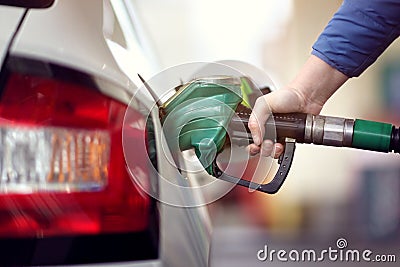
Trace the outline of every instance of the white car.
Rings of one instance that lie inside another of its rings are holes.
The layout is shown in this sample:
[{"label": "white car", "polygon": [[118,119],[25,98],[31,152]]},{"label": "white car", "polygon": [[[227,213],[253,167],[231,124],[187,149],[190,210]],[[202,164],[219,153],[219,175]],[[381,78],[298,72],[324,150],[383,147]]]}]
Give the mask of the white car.
[{"label": "white car", "polygon": [[[131,74],[138,72],[148,78],[157,67],[149,51],[132,2],[119,0],[0,0],[0,185],[0,266],[108,265],[121,266],[208,266],[210,234],[211,229],[206,208],[181,208],[163,204],[141,191],[133,182],[127,170],[122,147],[122,124],[127,106],[139,84]],[[138,127],[132,141],[140,169],[156,187],[158,178],[140,158],[147,157],[147,151],[141,147],[134,147],[135,141],[140,142],[148,141],[149,137],[145,127]],[[176,170],[160,158],[153,158],[160,174],[173,179],[177,174]],[[137,103],[130,108],[139,107],[131,122],[144,120],[141,103]],[[159,121],[153,111],[152,116],[155,126],[154,138],[160,143]],[[186,194],[181,197],[193,204],[192,196]],[[163,152],[160,147],[155,145],[156,156]]]}]

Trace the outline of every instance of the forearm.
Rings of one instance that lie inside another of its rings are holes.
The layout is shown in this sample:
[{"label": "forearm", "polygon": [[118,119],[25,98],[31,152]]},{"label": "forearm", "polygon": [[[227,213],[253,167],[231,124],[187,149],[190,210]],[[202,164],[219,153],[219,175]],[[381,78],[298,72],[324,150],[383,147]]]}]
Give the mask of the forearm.
[{"label": "forearm", "polygon": [[313,46],[312,53],[349,77],[353,77],[358,76],[376,60],[383,52],[400,34],[400,2],[396,0],[345,0],[340,8],[328,24]]},{"label": "forearm", "polygon": [[326,102],[340,86],[348,80],[348,77],[339,71],[329,65],[318,57],[311,55],[293,80],[288,84],[286,89],[292,90],[298,95],[301,100],[301,105],[299,109],[303,112],[307,113],[318,114]]}]

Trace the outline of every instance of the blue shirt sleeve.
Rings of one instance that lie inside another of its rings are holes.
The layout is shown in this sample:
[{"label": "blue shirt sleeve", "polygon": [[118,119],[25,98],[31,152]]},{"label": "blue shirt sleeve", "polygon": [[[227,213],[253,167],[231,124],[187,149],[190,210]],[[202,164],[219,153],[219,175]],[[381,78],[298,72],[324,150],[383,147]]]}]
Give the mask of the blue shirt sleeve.
[{"label": "blue shirt sleeve", "polygon": [[350,77],[358,76],[376,60],[383,52],[400,34],[400,0],[345,0],[337,12],[328,24],[313,46],[312,54],[318,57],[347,76]]}]

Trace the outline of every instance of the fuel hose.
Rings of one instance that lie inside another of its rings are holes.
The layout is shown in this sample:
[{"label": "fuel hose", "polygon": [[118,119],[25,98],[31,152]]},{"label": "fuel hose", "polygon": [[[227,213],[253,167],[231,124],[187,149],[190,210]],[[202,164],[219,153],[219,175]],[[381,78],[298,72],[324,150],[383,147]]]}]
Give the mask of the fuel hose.
[{"label": "fuel hose", "polygon": [[[400,132],[398,127],[388,123],[357,119],[351,119],[327,116],[298,113],[290,113],[286,114],[275,114],[267,120],[267,125],[274,124],[276,128],[276,135],[279,142],[288,137],[295,139],[297,143],[305,143],[319,145],[342,147],[348,147],[373,151],[382,152],[391,152],[400,153]],[[233,119],[230,125],[231,132],[230,135],[234,140],[243,139],[243,134],[235,131],[239,124],[243,125],[247,125],[250,114],[245,112],[240,112],[240,119]],[[247,142],[252,142],[250,130],[246,128],[248,136]]]}]

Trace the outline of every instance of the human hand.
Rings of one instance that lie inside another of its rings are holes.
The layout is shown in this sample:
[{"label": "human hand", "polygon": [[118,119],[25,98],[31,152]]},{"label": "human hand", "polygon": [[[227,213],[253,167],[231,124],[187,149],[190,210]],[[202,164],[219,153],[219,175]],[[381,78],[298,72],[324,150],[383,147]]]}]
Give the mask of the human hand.
[{"label": "human hand", "polygon": [[[272,140],[263,140],[265,132],[265,125],[270,113],[282,113],[305,112],[305,110],[309,109],[307,102],[301,92],[295,89],[287,87],[283,89],[277,90],[258,98],[256,102],[249,120],[248,126],[252,135],[254,143],[249,146],[250,155],[255,155],[261,152],[261,156],[271,156],[278,158],[284,150],[284,146],[279,143],[274,144]],[[315,110],[319,112],[320,108]]]},{"label": "human hand", "polygon": [[249,146],[250,155],[255,155],[261,152],[262,156],[273,156],[277,158],[281,155],[284,149],[283,145],[279,143],[275,144],[270,140],[263,140],[264,134],[264,126],[270,113],[307,113],[315,115],[319,114],[324,104],[341,85],[347,81],[348,77],[339,71],[335,69],[316,56],[311,55],[292,82],[286,87],[258,98],[251,114],[248,125],[252,135],[254,143]]}]

